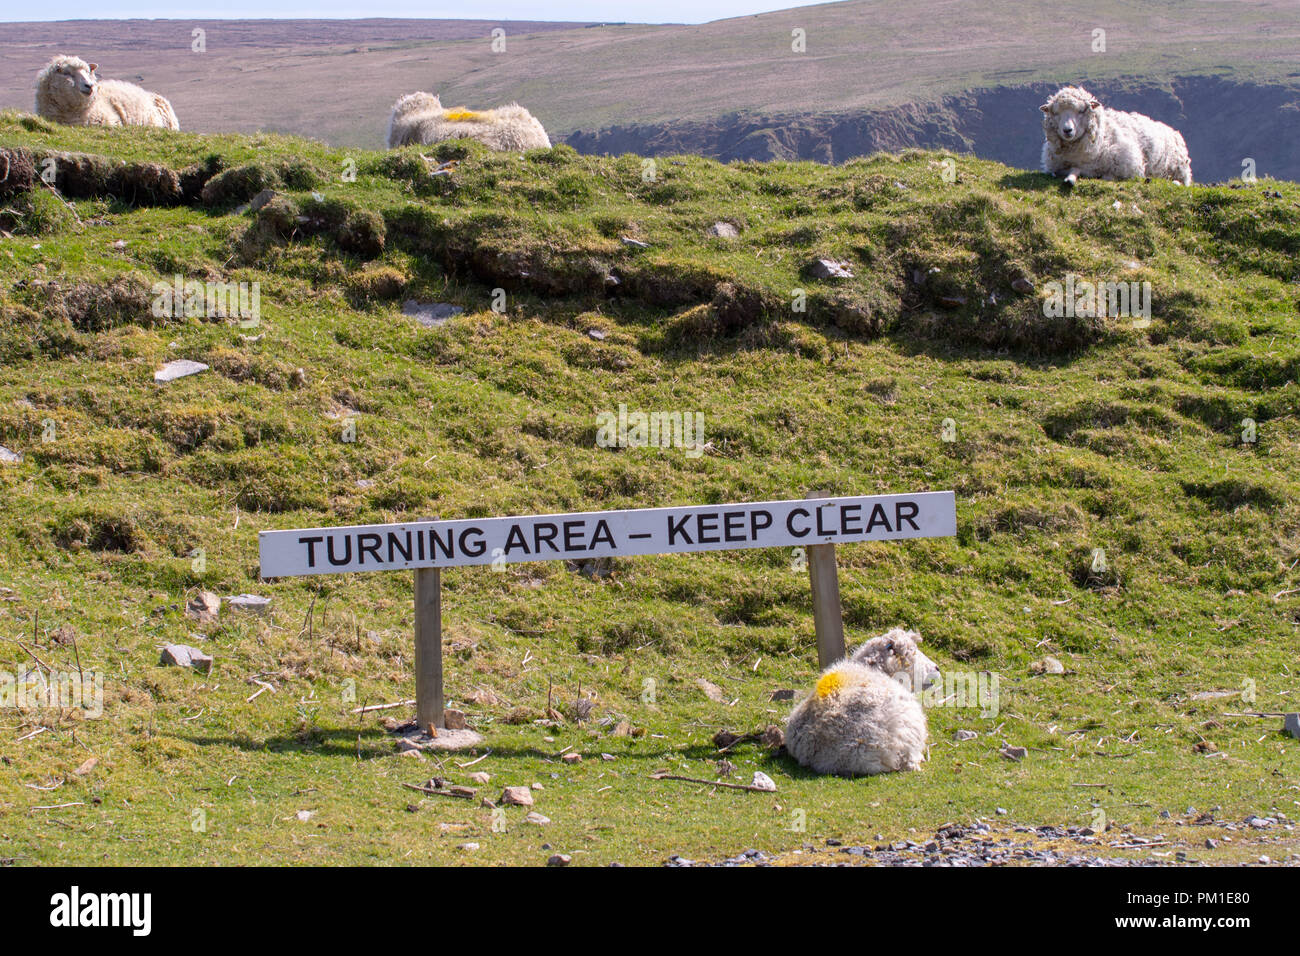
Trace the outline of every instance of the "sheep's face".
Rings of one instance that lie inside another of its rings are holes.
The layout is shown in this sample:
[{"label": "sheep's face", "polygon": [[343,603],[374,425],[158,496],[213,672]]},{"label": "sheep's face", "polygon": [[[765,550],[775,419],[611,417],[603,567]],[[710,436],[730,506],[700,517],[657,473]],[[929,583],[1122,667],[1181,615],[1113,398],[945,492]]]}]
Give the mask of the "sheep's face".
[{"label": "sheep's face", "polygon": [[1081,95],[1074,95],[1075,91],[1062,91],[1039,108],[1044,114],[1044,128],[1048,134],[1067,144],[1075,143],[1082,139],[1096,121],[1102,104],[1085,93]]},{"label": "sheep's face", "polygon": [[892,677],[910,690],[919,691],[926,689],[936,682],[940,675],[939,669],[917,646],[921,639],[917,632],[896,628],[886,634],[866,641],[850,658],[857,663],[872,667]]},{"label": "sheep's face", "polygon": [[64,62],[51,74],[50,81],[52,92],[64,101],[87,100],[94,95],[98,82],[95,72],[98,64],[88,64],[80,60],[69,60]]}]

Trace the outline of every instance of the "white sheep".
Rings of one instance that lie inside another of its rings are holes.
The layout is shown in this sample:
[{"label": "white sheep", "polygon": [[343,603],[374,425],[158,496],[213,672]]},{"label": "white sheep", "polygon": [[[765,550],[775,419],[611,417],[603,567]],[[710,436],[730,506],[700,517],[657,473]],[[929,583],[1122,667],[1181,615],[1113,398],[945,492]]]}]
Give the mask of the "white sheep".
[{"label": "white sheep", "polygon": [[100,80],[94,75],[99,66],[76,57],[60,55],[52,59],[37,76],[35,111],[42,117],[69,125],[104,126],[153,126],[176,130],[180,128],[175,112],[167,98],[124,81],[114,80]]},{"label": "white sheep", "polygon": [[795,707],[786,723],[785,749],[799,764],[818,772],[851,776],[917,769],[925,759],[928,726],[920,699],[912,689],[924,690],[940,677],[938,669],[918,648],[919,634],[897,628],[864,643],[854,654],[824,670],[812,693]]},{"label": "white sheep", "polygon": [[1191,163],[1184,137],[1171,127],[1141,114],[1104,108],[1096,98],[1080,87],[1067,86],[1056,92],[1041,107],[1045,140],[1042,153],[1042,170],[1055,176],[1064,174],[1066,185],[1074,185],[1079,177],[1113,180],[1150,177],[1171,179],[1184,185],[1192,185]]},{"label": "white sheep", "polygon": [[390,115],[386,139],[389,149],[414,144],[428,144],[456,138],[474,139],[497,151],[520,151],[537,148],[550,148],[551,142],[541,123],[524,108],[515,103],[483,111],[474,111],[464,108],[445,109],[436,95],[423,92],[417,92],[401,96],[394,105]]}]

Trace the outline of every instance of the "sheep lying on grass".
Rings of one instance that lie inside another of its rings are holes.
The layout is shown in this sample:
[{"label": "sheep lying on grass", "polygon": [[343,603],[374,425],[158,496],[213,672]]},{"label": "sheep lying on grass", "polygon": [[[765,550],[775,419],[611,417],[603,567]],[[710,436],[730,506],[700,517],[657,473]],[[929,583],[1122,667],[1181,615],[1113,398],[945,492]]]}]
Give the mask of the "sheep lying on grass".
[{"label": "sheep lying on grass", "polygon": [[898,628],[870,640],[849,657],[829,667],[820,677],[812,693],[796,706],[787,721],[785,743],[787,750],[798,763],[815,771],[849,776],[917,769],[926,757],[927,721],[916,691],[925,689],[940,677],[937,667],[918,648],[919,634]]},{"label": "sheep lying on grass", "polygon": [[1055,93],[1041,107],[1045,137],[1042,155],[1042,171],[1057,176],[1064,175],[1067,185],[1073,185],[1079,177],[1111,180],[1149,177],[1168,178],[1185,185],[1192,183],[1190,156],[1183,136],[1171,127],[1141,114],[1103,108],[1099,101],[1081,87],[1067,86]]},{"label": "sheep lying on grass", "polygon": [[415,144],[428,144],[456,138],[468,138],[478,140],[494,150],[505,151],[519,151],[552,146],[548,135],[538,120],[522,107],[514,103],[484,111],[472,111],[464,108],[444,109],[436,95],[417,91],[400,97],[395,104],[390,115],[386,140],[389,148]]},{"label": "sheep lying on grass", "polygon": [[116,80],[101,81],[94,75],[98,64],[89,64],[77,57],[57,56],[37,75],[35,111],[41,116],[64,124],[95,126],[152,126],[179,130],[179,123],[170,103],[165,97],[145,90],[133,84]]}]

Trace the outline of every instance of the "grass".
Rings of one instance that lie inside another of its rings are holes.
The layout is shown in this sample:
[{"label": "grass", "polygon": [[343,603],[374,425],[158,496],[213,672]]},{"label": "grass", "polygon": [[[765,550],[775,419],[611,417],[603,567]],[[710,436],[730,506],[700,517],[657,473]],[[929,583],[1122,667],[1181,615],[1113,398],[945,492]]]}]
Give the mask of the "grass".
[{"label": "grass", "polygon": [[[569,149],[496,156],[464,143],[382,154],[337,151],[300,139],[60,128],[6,112],[0,134],[37,155],[68,149],[181,171],[260,167],[173,205],[143,205],[91,188],[69,208],[44,188],[4,200],[0,253],[0,443],[24,458],[0,467],[0,670],[45,665],[104,673],[104,716],[0,708],[0,858],[18,863],[542,863],[554,848],[585,864],[722,858],[751,846],[784,853],[827,838],[873,843],[980,817],[1010,825],[1111,823],[1113,832],[1156,833],[1198,848],[1207,829],[1175,827],[1189,806],[1229,822],[1297,807],[1296,743],[1277,724],[1227,713],[1295,710],[1300,528],[1296,475],[1300,187],[1270,180],[1242,188],[1085,182],[1069,195],[1045,177],[962,156],[949,183],[942,153],[882,155],[837,166],[581,157]],[[958,538],[840,548],[845,620],[853,641],[905,623],[947,672],[998,674],[999,710],[931,708],[932,757],[921,772],[856,781],[817,777],[751,743],[729,755],[742,782],[761,769],[779,784],[771,796],[649,779],[653,770],[713,778],[717,730],[751,731],[784,719],[774,689],[810,689],[816,670],[807,574],[790,551],[729,552],[616,560],[606,577],[584,577],[555,562],[450,571],[443,576],[448,690],[492,752],[472,769],[397,756],[377,716],[351,710],[411,695],[411,582],[405,574],[258,581],[256,532],[319,525],[799,497],[814,486],[840,494],[955,489]],[[703,412],[708,453],[595,447],[596,414],[618,408]],[[1068,274],[1151,282],[1152,321],[1045,318],[1041,299]],[[182,278],[259,282],[262,322],[152,316],[150,285]],[[465,802],[418,795],[399,786],[439,776],[460,784],[476,769],[493,775],[482,795],[537,781],[545,828]],[[187,619],[183,605],[199,590],[272,596],[265,618],[225,608],[214,624]],[[1268,830],[1194,855],[1215,862],[1295,858],[1291,838]],[[192,643],[217,657],[209,676],[157,666],[159,646]],[[399,312],[405,297],[453,302],[466,310],[441,328],[425,329]],[[207,362],[211,371],[159,387],[151,373],[175,357]],[[855,278],[819,281],[807,271],[818,256],[847,261]],[[267,181],[280,195],[258,212],[239,209]],[[1064,676],[1031,671],[1046,654],[1065,663]],[[715,220],[736,224],[739,239],[708,238]],[[1020,763],[999,756],[1004,743],[1032,748]],[[578,695],[595,701],[588,720],[572,719]],[[704,696],[700,676],[723,688],[724,704]]]}]

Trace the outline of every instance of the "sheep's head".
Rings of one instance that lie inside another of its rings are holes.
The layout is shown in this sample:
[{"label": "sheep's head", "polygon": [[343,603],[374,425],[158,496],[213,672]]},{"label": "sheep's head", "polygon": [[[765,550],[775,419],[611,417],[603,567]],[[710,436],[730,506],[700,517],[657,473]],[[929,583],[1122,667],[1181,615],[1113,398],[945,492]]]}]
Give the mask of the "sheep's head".
[{"label": "sheep's head", "polygon": [[1080,141],[1086,135],[1095,140],[1102,106],[1099,101],[1084,89],[1070,86],[1062,88],[1040,107],[1044,115],[1043,121],[1045,133],[1064,144],[1070,144]]},{"label": "sheep's head", "polygon": [[923,690],[931,686],[940,676],[939,668],[916,646],[922,641],[918,632],[895,628],[885,634],[868,640],[852,654],[850,659],[857,663],[874,668],[894,678],[910,689]]},{"label": "sheep's head", "polygon": [[77,57],[61,56],[51,60],[42,73],[41,82],[49,95],[59,103],[73,108],[84,106],[93,97],[99,82],[95,74],[97,64],[89,64]]},{"label": "sheep's head", "polygon": [[398,115],[405,114],[417,111],[434,110],[442,109],[438,95],[422,92],[415,92],[401,96],[394,105],[392,112]]}]

